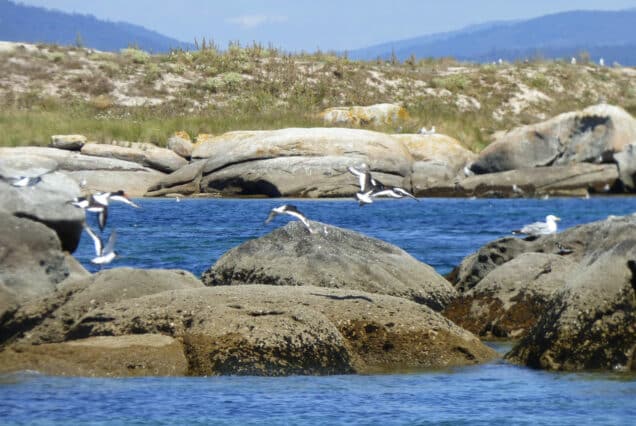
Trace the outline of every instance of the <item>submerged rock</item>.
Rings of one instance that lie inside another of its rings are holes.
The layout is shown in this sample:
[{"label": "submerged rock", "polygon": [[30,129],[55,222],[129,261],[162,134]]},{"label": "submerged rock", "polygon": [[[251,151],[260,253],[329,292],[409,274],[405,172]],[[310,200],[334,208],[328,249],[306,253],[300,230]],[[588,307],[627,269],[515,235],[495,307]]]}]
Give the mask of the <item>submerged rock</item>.
[{"label": "submerged rock", "polygon": [[311,233],[299,222],[294,221],[262,237],[248,241],[228,251],[209,269],[203,273],[202,280],[206,285],[225,285],[258,284],[330,287],[351,289],[402,297],[427,305],[436,310],[441,310],[457,294],[453,287],[431,267],[415,259],[403,250],[391,244],[348,230],[316,222],[310,222],[316,233]]}]

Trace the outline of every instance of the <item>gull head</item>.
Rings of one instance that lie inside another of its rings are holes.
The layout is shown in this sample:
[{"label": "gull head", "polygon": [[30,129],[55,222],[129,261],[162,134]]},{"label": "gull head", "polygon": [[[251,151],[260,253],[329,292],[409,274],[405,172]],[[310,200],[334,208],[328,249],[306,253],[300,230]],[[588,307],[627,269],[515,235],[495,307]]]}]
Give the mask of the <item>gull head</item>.
[{"label": "gull head", "polygon": [[546,216],[546,222],[552,222],[558,221],[562,220],[558,217],[554,215],[550,215]]}]

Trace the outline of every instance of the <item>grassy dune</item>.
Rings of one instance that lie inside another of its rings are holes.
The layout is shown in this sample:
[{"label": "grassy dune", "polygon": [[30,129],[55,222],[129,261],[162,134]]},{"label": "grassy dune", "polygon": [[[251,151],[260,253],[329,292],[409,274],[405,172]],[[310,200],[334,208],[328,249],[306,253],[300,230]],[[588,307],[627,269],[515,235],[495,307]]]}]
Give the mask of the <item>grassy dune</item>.
[{"label": "grassy dune", "polygon": [[394,132],[413,132],[423,126],[435,125],[438,131],[455,137],[471,150],[478,151],[489,143],[493,132],[545,119],[562,112],[585,107],[603,100],[636,113],[636,69],[618,66],[600,67],[592,64],[537,60],[524,63],[485,65],[459,63],[451,59],[393,62],[361,62],[325,53],[290,55],[258,45],[243,47],[234,44],[222,51],[214,46],[204,45],[196,52],[175,51],[164,55],[155,55],[129,48],[117,54],[39,44],[0,53],[0,146],[45,145],[52,134],[82,133],[92,140],[106,142],[112,140],[143,141],[163,145],[173,132],[184,130],[194,137],[202,132],[215,134],[231,130],[323,126],[317,114],[325,108],[336,106],[367,105],[386,102],[403,104],[411,118],[399,128],[380,128],[375,130]]}]

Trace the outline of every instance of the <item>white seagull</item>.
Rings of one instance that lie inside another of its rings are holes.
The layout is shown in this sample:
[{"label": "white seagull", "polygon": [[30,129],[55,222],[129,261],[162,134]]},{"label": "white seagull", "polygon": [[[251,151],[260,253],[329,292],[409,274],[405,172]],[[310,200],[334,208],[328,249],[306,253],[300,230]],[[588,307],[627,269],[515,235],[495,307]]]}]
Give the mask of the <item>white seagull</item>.
[{"label": "white seagull", "polygon": [[115,192],[98,192],[87,197],[77,197],[69,202],[74,206],[93,213],[98,213],[98,222],[101,232],[105,228],[108,215],[108,208],[110,200],[122,202],[136,208],[141,207],[129,199],[123,190],[119,190]]},{"label": "white seagull", "polygon": [[552,215],[548,215],[545,222],[536,222],[531,224],[525,225],[522,229],[513,231],[513,234],[525,234],[531,236],[547,235],[557,233],[557,221],[561,221],[559,217]]},{"label": "white seagull", "polygon": [[419,131],[418,133],[421,134],[428,135],[432,135],[436,134],[436,131],[435,126],[432,126],[430,130],[427,130],[426,127],[422,127]]},{"label": "white seagull", "polygon": [[101,239],[88,225],[84,225],[84,228],[93,240],[96,256],[95,258],[91,259],[91,263],[101,265],[107,264],[114,260],[117,255],[114,249],[116,238],[116,232],[117,231],[113,230],[109,237],[107,244],[104,247]]},{"label": "white seagull", "polygon": [[273,208],[270,212],[265,222],[266,225],[273,220],[278,214],[287,214],[296,218],[302,222],[304,226],[308,229],[311,234],[315,232],[311,227],[306,217],[293,205],[286,204],[281,206]]},{"label": "white seagull", "polygon": [[355,194],[360,206],[373,203],[373,197],[385,197],[398,198],[409,197],[419,202],[419,200],[403,188],[398,187],[386,186],[379,181],[373,178],[366,164],[362,164],[359,169],[352,167],[348,167],[349,172],[359,177],[360,191]]}]

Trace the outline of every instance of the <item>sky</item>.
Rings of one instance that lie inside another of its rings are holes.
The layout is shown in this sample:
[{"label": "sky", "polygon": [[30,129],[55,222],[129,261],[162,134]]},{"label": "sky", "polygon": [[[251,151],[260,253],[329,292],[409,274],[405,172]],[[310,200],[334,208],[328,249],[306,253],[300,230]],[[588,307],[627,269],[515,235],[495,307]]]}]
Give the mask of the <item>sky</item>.
[{"label": "sky", "polygon": [[349,50],[386,42],[459,29],[469,25],[492,21],[525,19],[568,10],[618,10],[636,7],[636,0],[389,0],[124,0],[18,0],[23,4],[44,7],[73,13],[90,14],[100,19],[112,21],[122,21],[139,25],[185,42],[201,41],[202,36],[224,48],[231,41],[238,41],[245,45],[256,41],[266,45],[270,44],[288,51]]}]

